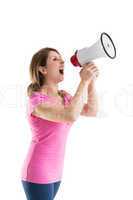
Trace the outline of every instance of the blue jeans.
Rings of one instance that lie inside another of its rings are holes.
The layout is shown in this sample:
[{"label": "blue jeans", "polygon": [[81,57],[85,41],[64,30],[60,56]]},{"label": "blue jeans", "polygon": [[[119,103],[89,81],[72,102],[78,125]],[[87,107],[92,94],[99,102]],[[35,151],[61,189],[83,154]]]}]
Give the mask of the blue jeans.
[{"label": "blue jeans", "polygon": [[45,184],[35,183],[30,182],[22,180],[21,180],[24,190],[27,200],[53,200],[59,188],[61,181]]}]

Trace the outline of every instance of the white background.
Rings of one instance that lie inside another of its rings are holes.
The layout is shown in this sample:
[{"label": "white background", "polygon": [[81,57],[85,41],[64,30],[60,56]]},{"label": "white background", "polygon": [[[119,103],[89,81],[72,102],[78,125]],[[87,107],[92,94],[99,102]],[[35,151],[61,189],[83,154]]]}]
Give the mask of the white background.
[{"label": "white background", "polygon": [[48,46],[57,48],[65,59],[65,76],[64,80],[59,87],[69,91],[73,96],[79,83],[79,68],[74,68],[70,62],[70,58],[76,49],[91,45],[99,39],[101,32],[106,32],[112,37],[117,49],[117,55],[116,59],[102,58],[95,61],[100,71],[99,77],[96,81],[96,87],[99,99],[99,112],[96,118],[82,116],[76,121],[69,134],[66,151],[64,173],[62,183],[56,197],[57,200],[70,200],[74,199],[79,200],[83,199],[90,200],[129,200],[133,199],[133,123],[133,80],[132,75],[133,69],[132,52],[133,36],[132,23],[131,19],[133,18],[132,9],[132,1],[128,0],[124,1],[107,1],[103,0],[99,1],[94,0],[90,1],[81,0],[67,1],[60,0],[56,1],[27,1],[25,0],[21,1],[15,0],[9,1],[5,0],[1,1],[0,10],[0,70],[1,74],[0,79],[1,137],[0,142],[1,162],[0,169],[1,187],[0,192],[1,199],[17,199],[22,200],[26,199],[20,180],[21,167],[24,159],[27,152],[31,137],[29,125],[26,119],[26,91],[27,87],[30,82],[29,75],[29,65],[32,55],[41,48]]}]

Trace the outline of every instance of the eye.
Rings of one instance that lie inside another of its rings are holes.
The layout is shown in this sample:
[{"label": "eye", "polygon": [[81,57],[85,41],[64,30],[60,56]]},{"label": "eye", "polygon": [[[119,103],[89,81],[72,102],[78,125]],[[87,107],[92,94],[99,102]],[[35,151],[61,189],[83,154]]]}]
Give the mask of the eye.
[{"label": "eye", "polygon": [[57,58],[53,58],[54,61],[59,59]]}]

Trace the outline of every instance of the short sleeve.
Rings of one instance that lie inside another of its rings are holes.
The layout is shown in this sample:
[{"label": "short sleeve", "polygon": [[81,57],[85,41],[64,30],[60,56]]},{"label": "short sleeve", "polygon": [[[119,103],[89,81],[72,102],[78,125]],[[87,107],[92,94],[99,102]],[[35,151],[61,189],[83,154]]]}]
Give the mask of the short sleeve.
[{"label": "short sleeve", "polygon": [[47,100],[49,100],[48,96],[42,95],[39,93],[36,92],[30,96],[28,100],[27,110],[27,114],[30,115],[31,115],[31,114],[34,110],[36,106],[46,101]]},{"label": "short sleeve", "polygon": [[66,98],[68,103],[70,103],[73,97],[70,93],[64,90],[61,91],[64,93],[65,97]]}]

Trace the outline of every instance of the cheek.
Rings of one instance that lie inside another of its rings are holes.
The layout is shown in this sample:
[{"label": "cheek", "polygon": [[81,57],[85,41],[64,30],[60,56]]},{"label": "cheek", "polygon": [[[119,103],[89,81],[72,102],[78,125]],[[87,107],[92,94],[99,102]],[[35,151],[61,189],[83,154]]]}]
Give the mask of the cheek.
[{"label": "cheek", "polygon": [[59,69],[57,69],[53,67],[49,70],[49,75],[53,77],[57,76],[59,72]]},{"label": "cheek", "polygon": [[48,66],[48,72],[49,76],[55,77],[55,75],[56,77],[59,72],[59,69],[58,64],[56,67],[56,63],[50,62]]}]

